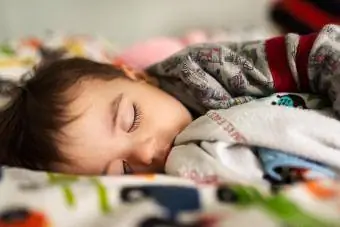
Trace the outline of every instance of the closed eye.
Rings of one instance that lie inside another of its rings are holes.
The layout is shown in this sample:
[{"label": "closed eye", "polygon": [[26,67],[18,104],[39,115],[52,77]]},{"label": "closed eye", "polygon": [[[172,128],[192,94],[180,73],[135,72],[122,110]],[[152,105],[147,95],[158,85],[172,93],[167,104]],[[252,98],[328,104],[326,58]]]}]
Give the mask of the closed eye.
[{"label": "closed eye", "polygon": [[142,112],[141,112],[139,107],[138,105],[134,103],[133,105],[134,115],[133,122],[129,130],[127,131],[130,133],[136,130],[140,125],[142,117]]},{"label": "closed eye", "polygon": [[130,166],[126,161],[123,161],[123,168],[124,174],[133,174],[134,171],[133,170]]}]

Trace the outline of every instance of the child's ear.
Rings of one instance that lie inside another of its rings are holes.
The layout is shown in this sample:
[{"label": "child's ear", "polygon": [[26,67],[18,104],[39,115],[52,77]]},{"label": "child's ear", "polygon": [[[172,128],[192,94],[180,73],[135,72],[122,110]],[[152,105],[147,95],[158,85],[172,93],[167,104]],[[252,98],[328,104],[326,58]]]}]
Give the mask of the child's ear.
[{"label": "child's ear", "polygon": [[130,67],[123,63],[117,60],[114,63],[113,61],[113,65],[120,69],[122,72],[123,70],[124,76],[125,76],[131,79],[131,80],[138,81],[136,80],[141,80],[139,73],[131,67]]},{"label": "child's ear", "polygon": [[146,82],[153,85],[158,86],[158,82],[155,78],[151,77],[148,75],[143,71],[139,70],[140,71],[135,70],[132,68],[125,65],[121,65],[120,68],[124,73],[126,77],[127,77],[134,81],[139,81]]},{"label": "child's ear", "polygon": [[117,60],[113,63],[113,64],[124,72],[124,75],[134,81],[141,81],[146,82],[152,85],[157,86],[158,86],[158,82],[157,79],[146,74],[144,71],[140,70],[136,70],[132,68]]},{"label": "child's ear", "polygon": [[132,68],[125,65],[120,65],[119,67],[124,73],[124,75],[132,80],[136,81],[139,80],[140,80],[138,73],[133,69]]}]

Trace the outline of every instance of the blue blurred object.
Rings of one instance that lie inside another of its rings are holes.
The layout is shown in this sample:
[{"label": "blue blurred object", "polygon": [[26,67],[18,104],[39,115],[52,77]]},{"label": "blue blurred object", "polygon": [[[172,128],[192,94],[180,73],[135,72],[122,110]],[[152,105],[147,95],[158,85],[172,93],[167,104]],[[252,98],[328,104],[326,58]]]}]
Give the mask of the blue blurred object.
[{"label": "blue blurred object", "polygon": [[298,169],[303,170],[303,169],[308,170],[313,172],[317,172],[325,176],[325,177],[334,178],[336,177],[336,173],[329,168],[319,163],[314,162],[294,155],[289,154],[276,150],[264,148],[257,148],[258,157],[262,163],[265,174],[275,181],[284,181],[285,176],[279,173],[278,170],[289,169],[288,170],[294,170]]},{"label": "blue blurred object", "polygon": [[185,211],[198,211],[201,207],[199,194],[197,188],[174,186],[150,185],[145,186],[141,186],[127,187],[122,188],[120,196],[123,202],[132,202],[137,201],[141,199],[149,198],[154,200],[169,211],[170,218],[175,219],[178,213]]}]

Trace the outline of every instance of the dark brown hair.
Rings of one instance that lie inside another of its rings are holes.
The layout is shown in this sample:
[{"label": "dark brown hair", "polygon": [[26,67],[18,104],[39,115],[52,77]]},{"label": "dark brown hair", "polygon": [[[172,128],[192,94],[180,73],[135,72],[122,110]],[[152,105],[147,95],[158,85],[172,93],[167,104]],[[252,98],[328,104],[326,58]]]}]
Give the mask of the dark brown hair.
[{"label": "dark brown hair", "polygon": [[69,59],[58,60],[51,63],[46,63],[37,68],[32,78],[28,80],[22,88],[16,88],[19,92],[7,108],[0,112],[0,165],[16,166],[39,170],[48,170],[53,163],[68,161],[61,154],[57,146],[59,138],[58,134],[63,126],[72,120],[70,117],[65,115],[65,106],[73,100],[66,97],[65,92],[79,81],[87,78],[92,79],[112,80],[118,76],[124,75],[122,71],[112,65],[99,63],[80,58],[73,58]]}]

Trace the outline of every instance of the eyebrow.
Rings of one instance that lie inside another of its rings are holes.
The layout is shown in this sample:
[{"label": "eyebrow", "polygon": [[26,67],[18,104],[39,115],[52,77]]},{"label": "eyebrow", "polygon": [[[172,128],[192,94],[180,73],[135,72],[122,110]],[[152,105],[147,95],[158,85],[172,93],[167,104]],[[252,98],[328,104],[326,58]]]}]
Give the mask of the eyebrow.
[{"label": "eyebrow", "polygon": [[[117,119],[117,112],[120,104],[123,97],[123,93],[120,93],[116,98],[111,101],[109,111],[110,109],[110,119],[112,119],[113,124],[115,124]],[[107,175],[110,164],[110,160],[107,164],[105,164],[104,168],[101,173],[103,175]]]},{"label": "eyebrow", "polygon": [[119,107],[119,103],[120,104],[123,97],[123,93],[120,93],[116,98],[111,101],[110,106],[110,115],[112,120],[114,120],[111,122],[115,123],[117,119],[117,112]]}]

